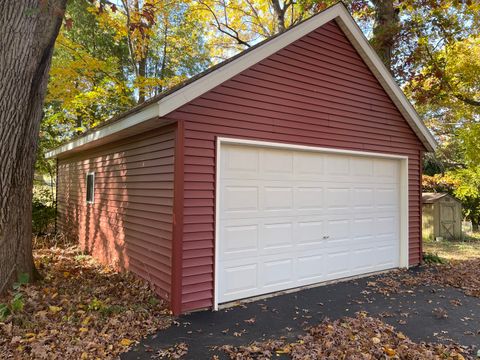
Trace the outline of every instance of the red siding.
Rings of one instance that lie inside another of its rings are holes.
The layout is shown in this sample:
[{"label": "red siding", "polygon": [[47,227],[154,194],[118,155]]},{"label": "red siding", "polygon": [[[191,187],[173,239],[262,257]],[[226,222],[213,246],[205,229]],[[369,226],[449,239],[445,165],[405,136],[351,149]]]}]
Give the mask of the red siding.
[{"label": "red siding", "polygon": [[336,24],[331,22],[322,27],[170,114],[167,118],[184,122],[184,171],[181,175],[184,179],[183,242],[181,255],[182,273],[180,290],[181,294],[181,312],[212,306],[213,293],[214,235],[215,142],[216,136],[224,136],[366,151],[407,155],[409,159],[410,237],[410,264],[418,264],[421,258],[420,229],[420,158],[424,147],[376,79]]},{"label": "red siding", "polygon": [[[128,269],[151,282],[161,297],[170,301],[171,279],[172,230],[175,129],[171,127],[116,142],[70,158],[59,160],[58,175],[58,220],[59,230],[78,240],[83,249],[91,253],[102,262],[124,269]],[[86,173],[95,171],[95,204],[86,204],[85,197]]]}]

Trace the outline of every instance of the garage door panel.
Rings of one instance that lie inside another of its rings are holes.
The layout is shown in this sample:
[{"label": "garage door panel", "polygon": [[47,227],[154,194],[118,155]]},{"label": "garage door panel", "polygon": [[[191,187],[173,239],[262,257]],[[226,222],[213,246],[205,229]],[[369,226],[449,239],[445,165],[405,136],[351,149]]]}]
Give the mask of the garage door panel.
[{"label": "garage door panel", "polygon": [[330,219],[326,220],[327,233],[330,239],[349,239],[351,231],[350,230],[350,226],[351,220],[343,218],[338,218],[336,219]]},{"label": "garage door panel", "polygon": [[316,220],[304,221],[298,221],[298,228],[296,232],[298,245],[300,246],[305,245],[312,245],[316,247],[324,240],[325,228],[325,220]]},{"label": "garage door panel", "polygon": [[[218,220],[219,224],[218,255],[219,301],[223,302],[355,275],[396,267],[399,263],[399,161],[364,157],[308,152],[235,145],[222,147],[222,161],[220,171]],[[250,165],[231,165],[228,161],[252,161]],[[241,154],[243,148],[248,149],[247,154]]]},{"label": "garage door panel", "polygon": [[271,287],[275,286],[292,284],[294,281],[293,270],[293,259],[289,257],[289,258],[280,259],[262,262],[263,265],[262,270],[262,274],[260,278],[264,287]]},{"label": "garage door panel", "polygon": [[261,166],[261,174],[260,174],[263,179],[278,179],[279,176],[286,180],[293,178],[294,170],[294,154],[290,151],[285,151],[279,150],[274,152],[270,151],[260,152]]},{"label": "garage door panel", "polygon": [[352,191],[352,206],[357,210],[369,210],[367,209],[373,210],[375,203],[374,204],[375,189],[372,187],[355,187]]},{"label": "garage door panel", "polygon": [[349,209],[351,205],[351,189],[348,187],[336,187],[328,186],[325,191],[325,205],[328,211],[329,210]]},{"label": "garage door panel", "polygon": [[395,267],[397,262],[397,260],[395,257],[395,251],[394,246],[387,244],[385,245],[379,245],[376,252],[377,254],[376,263],[375,263],[378,267],[382,268],[387,267]]},{"label": "garage door panel", "polygon": [[334,278],[338,278],[340,276],[348,276],[350,269],[350,261],[351,255],[349,250],[345,250],[341,251],[336,250],[334,251],[327,252],[325,265],[327,270],[326,273],[326,279],[330,280]]},{"label": "garage door panel", "polygon": [[300,256],[297,261],[297,265],[296,272],[297,278],[303,285],[307,283],[304,282],[310,280],[318,281],[322,281],[325,275],[325,255],[323,251],[319,254],[315,254],[304,256]]},{"label": "garage door panel", "polygon": [[270,223],[264,224],[263,228],[262,237],[262,244],[264,250],[274,250],[279,248],[292,247],[293,245],[293,223],[289,222],[285,223],[281,222],[282,223]]},{"label": "garage door panel", "polygon": [[387,209],[394,210],[398,207],[398,188],[394,187],[384,187],[382,188],[377,188],[375,192],[375,203],[379,210],[383,210]]},{"label": "garage door panel", "polygon": [[255,292],[259,288],[258,283],[258,271],[256,262],[251,264],[244,264],[236,266],[229,266],[222,269],[224,275],[222,278],[220,285],[222,288],[224,297],[230,299],[239,298],[236,296],[243,296],[243,294]]},{"label": "garage door panel", "polygon": [[224,189],[224,208],[227,213],[230,212],[258,211],[259,206],[258,202],[259,188],[254,186],[226,186]]},{"label": "garage door panel", "polygon": [[325,155],[325,164],[324,171],[326,175],[333,176],[343,175],[348,176],[350,173],[350,158],[345,156],[339,155],[333,155]]},{"label": "garage door panel", "polygon": [[374,163],[374,175],[376,178],[383,179],[383,181],[388,181],[388,179],[392,182],[398,182],[399,176],[398,169],[398,165],[395,161],[383,159],[376,159]]},{"label": "garage door panel", "polygon": [[238,256],[242,257],[247,256],[246,252],[255,254],[258,250],[259,228],[258,224],[248,224],[246,225],[227,225],[222,230],[222,239],[224,240],[220,246],[221,252],[228,258],[234,258]]},{"label": "garage door panel", "polygon": [[351,163],[351,174],[356,177],[365,178],[369,179],[370,178],[374,176],[374,161],[376,160],[365,158],[352,158],[350,159]]},{"label": "garage door panel", "polygon": [[264,196],[263,207],[262,207],[264,211],[289,210],[293,209],[293,187],[265,186],[263,188]]},{"label": "garage door panel", "polygon": [[222,176],[224,179],[228,179],[249,178],[254,179],[258,177],[259,153],[256,148],[252,148],[237,146],[230,146],[222,151],[222,162],[221,166],[222,170]]},{"label": "garage door panel", "polygon": [[297,181],[305,179],[311,181],[319,181],[324,180],[324,157],[314,153],[295,153],[294,160],[294,166],[295,178]]},{"label": "garage door panel", "polygon": [[362,239],[366,237],[370,240],[374,231],[374,218],[372,217],[366,217],[362,218],[357,218],[353,220],[351,230],[354,237],[354,239]]},{"label": "garage door panel", "polygon": [[314,187],[312,186],[298,186],[294,191],[294,195],[295,209],[302,210],[309,210],[307,211],[315,210],[323,212],[324,201],[323,196],[324,191],[323,187],[319,186]]},{"label": "garage door panel", "polygon": [[398,223],[397,223],[395,215],[392,214],[391,216],[382,216],[377,217],[375,230],[378,235],[386,235],[395,236],[398,232]]}]

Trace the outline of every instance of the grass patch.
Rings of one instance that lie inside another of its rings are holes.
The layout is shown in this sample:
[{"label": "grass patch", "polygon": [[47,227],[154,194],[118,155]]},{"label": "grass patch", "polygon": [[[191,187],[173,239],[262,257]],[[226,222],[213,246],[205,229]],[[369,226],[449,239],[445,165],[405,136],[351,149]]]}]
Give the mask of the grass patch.
[{"label": "grass patch", "polygon": [[446,262],[446,260],[441,257],[436,253],[432,253],[424,252],[423,255],[423,259],[424,263],[429,264],[442,264]]},{"label": "grass patch", "polygon": [[425,253],[430,254],[434,254],[438,257],[443,258],[447,260],[469,260],[476,259],[480,258],[480,241],[477,236],[477,238],[471,238],[470,241],[429,241],[423,243],[423,249]]}]

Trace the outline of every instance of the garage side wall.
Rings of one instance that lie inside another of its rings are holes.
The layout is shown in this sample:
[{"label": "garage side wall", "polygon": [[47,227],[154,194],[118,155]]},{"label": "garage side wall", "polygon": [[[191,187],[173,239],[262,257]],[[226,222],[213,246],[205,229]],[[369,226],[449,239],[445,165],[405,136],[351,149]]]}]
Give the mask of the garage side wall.
[{"label": "garage side wall", "polygon": [[389,97],[335,22],[331,22],[313,32],[172,113],[166,117],[185,122],[184,173],[185,189],[182,273],[181,285],[182,311],[212,306],[214,282],[215,147],[217,136],[280,142],[314,146],[387,153],[408,156],[409,175],[409,261],[411,265],[419,263],[421,258],[421,219],[420,164],[421,154],[425,149]]},{"label": "garage side wall", "polygon": [[[59,160],[58,173],[58,212],[57,219],[59,231],[78,241],[83,249],[105,264],[110,264],[121,269],[128,269],[153,284],[157,293],[164,298],[170,301],[173,203],[175,128],[169,128],[134,137],[69,158]],[[94,204],[86,204],[86,175],[90,172],[95,172]]]}]

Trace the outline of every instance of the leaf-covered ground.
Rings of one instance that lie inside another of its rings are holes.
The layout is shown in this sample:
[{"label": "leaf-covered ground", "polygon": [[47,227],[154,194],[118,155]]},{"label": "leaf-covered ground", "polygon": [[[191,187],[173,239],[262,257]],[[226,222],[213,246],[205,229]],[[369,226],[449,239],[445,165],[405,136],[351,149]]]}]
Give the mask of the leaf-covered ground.
[{"label": "leaf-covered ground", "polygon": [[146,284],[127,273],[118,273],[108,267],[99,265],[91,257],[84,255],[75,247],[36,250],[34,254],[36,265],[44,279],[32,285],[22,285],[4,298],[0,298],[0,304],[8,305],[9,314],[0,319],[0,359],[104,359],[115,358],[137,341],[148,334],[170,325],[171,317],[164,304],[158,300],[154,293]]},{"label": "leaf-covered ground", "polygon": [[[379,319],[367,316],[365,312],[360,312],[354,317],[346,317],[333,321],[325,320],[317,326],[310,327],[305,334],[300,336],[298,341],[293,343],[280,339],[276,339],[264,342],[257,342],[244,346],[237,347],[226,345],[222,347],[231,359],[241,360],[254,359],[269,359],[281,356],[293,359],[406,359],[448,359],[457,360],[473,358],[467,347],[464,348],[453,343],[448,344],[432,343],[416,343],[412,341],[402,333],[397,331],[390,325],[386,324]],[[451,261],[445,264],[425,266],[423,270],[419,272],[405,271],[401,270],[390,272],[367,283],[368,292],[375,291],[387,296],[405,293],[413,294],[418,286],[427,285],[456,287],[469,296],[480,297],[480,258],[471,260],[459,261]],[[447,316],[439,308],[437,317]]]},{"label": "leaf-covered ground", "polygon": [[467,295],[476,297],[480,297],[480,259],[458,261],[451,261],[445,264],[433,265],[427,266],[423,271],[415,273],[402,270],[393,271],[383,276],[379,277],[378,281],[375,281],[368,284],[371,288],[385,295],[394,294],[404,292],[413,291],[417,286],[424,285],[450,286],[461,290]]},{"label": "leaf-covered ground", "polygon": [[429,360],[446,359],[461,360],[469,357],[460,346],[450,345],[422,343],[416,343],[412,341],[402,333],[397,331],[390,325],[386,324],[380,320],[370,317],[366,313],[360,312],[354,317],[346,317],[333,321],[325,320],[317,326],[309,328],[307,332],[299,337],[298,341],[291,343],[281,340],[274,340],[263,342],[256,342],[246,346],[234,347],[226,345],[223,349],[231,359],[241,360],[254,359],[270,359],[282,355],[288,358],[298,360],[335,359],[382,359]]}]

